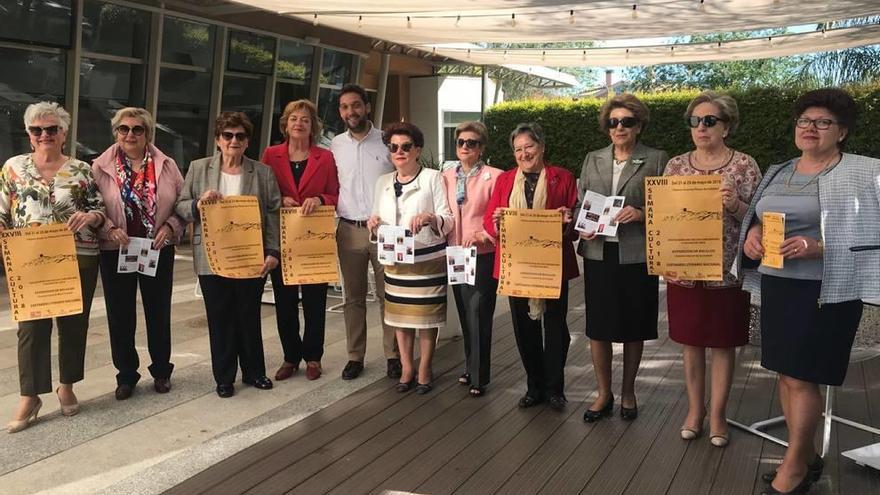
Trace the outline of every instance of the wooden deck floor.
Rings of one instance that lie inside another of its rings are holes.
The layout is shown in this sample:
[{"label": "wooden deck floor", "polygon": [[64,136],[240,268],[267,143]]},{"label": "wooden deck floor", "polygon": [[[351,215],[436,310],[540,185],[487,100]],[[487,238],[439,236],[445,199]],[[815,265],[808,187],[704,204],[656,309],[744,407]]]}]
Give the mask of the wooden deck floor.
[{"label": "wooden deck floor", "polygon": [[[679,431],[686,408],[680,347],[666,337],[666,318],[661,316],[661,338],[646,345],[642,368],[636,385],[641,414],[635,422],[624,422],[617,416],[588,426],[581,420],[586,401],[592,402],[595,382],[585,341],[582,285],[572,284],[569,322],[573,338],[566,371],[569,408],[559,413],[543,407],[521,410],[515,404],[524,391],[525,380],[507,314],[496,319],[492,363],[493,380],[487,396],[473,400],[455,380],[464,366],[460,342],[442,347],[435,356],[435,388],[429,395],[397,394],[390,379],[377,382],[200,473],[168,492],[174,494],[219,493],[300,493],[304,494],[401,493],[438,494],[444,493],[653,494],[759,494],[763,486],[758,475],[779,463],[783,448],[732,428],[731,444],[725,450],[711,446],[705,436],[691,443],[680,440]],[[759,348],[748,345],[740,350],[729,410],[732,418],[747,424],[779,414],[774,376],[759,366]],[[880,494],[880,474],[840,456],[838,452],[880,441],[869,434],[836,424],[824,476],[812,494]],[[880,358],[851,366],[846,384],[837,391],[837,415],[874,425],[880,424]],[[621,377],[620,356],[615,354],[614,389],[618,391]],[[773,432],[784,436],[784,427]]]}]

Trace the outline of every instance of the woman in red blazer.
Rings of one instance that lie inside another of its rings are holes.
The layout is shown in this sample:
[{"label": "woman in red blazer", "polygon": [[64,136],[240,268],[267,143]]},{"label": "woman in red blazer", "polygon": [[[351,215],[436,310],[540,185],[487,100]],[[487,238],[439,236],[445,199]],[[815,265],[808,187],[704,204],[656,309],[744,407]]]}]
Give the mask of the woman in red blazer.
[{"label": "woman in red blazer", "polygon": [[[283,207],[300,206],[304,215],[308,215],[320,205],[337,205],[339,186],[337,170],[332,153],[315,145],[315,138],[321,134],[321,123],[315,105],[308,100],[302,99],[287,104],[279,122],[280,129],[285,138],[283,143],[269,147],[263,153],[262,162],[273,168],[282,196]],[[271,274],[275,302],[277,326],[284,353],[284,361],[275,375],[276,380],[285,380],[297,371],[302,360],[307,361],[306,378],[313,380],[320,377],[325,331],[325,313],[328,283],[293,286],[284,286],[280,264]],[[298,307],[301,298],[306,328],[300,338]]]},{"label": "woman in red blazer", "polygon": [[[510,140],[518,167],[503,173],[498,177],[483,220],[484,227],[489,234],[497,238],[497,223],[503,207],[556,210],[563,213],[562,240],[563,277],[559,299],[532,299],[510,296],[509,301],[517,345],[527,374],[527,392],[519,401],[519,407],[528,408],[547,400],[553,409],[562,411],[567,401],[564,394],[564,369],[570,342],[569,330],[566,321],[568,305],[568,281],[579,276],[573,244],[576,237],[568,225],[571,221],[571,211],[576,205],[578,197],[574,175],[563,168],[545,164],[543,131],[538,124],[519,124],[511,133]],[[494,278],[499,278],[500,249],[495,253]]]}]

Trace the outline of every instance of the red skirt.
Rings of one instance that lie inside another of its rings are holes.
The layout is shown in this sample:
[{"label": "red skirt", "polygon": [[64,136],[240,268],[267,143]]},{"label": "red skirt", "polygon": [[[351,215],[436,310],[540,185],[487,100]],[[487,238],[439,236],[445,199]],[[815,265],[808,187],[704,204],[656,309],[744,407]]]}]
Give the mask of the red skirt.
[{"label": "red skirt", "polygon": [[695,288],[682,287],[671,283],[667,284],[667,302],[669,329],[669,335],[675,342],[696,347],[716,347],[721,348],[741,346],[749,342],[749,313],[750,295],[739,288],[707,288],[699,282]]}]

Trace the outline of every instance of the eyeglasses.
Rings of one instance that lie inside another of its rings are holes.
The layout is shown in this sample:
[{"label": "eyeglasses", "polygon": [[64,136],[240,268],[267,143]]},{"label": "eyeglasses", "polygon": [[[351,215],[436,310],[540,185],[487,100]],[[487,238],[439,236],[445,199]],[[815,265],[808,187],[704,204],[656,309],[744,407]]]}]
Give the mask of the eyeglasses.
[{"label": "eyeglasses", "polygon": [[232,141],[234,137],[237,140],[241,142],[246,140],[249,138],[245,132],[239,132],[235,133],[227,131],[224,131],[219,134],[223,139],[227,141]]},{"label": "eyeglasses", "polygon": [[50,126],[43,127],[37,126],[29,126],[27,129],[30,135],[37,137],[41,136],[44,133],[49,136],[55,136],[59,131],[60,127],[57,125]]},{"label": "eyeglasses", "polygon": [[687,117],[686,122],[689,127],[695,128],[699,127],[701,121],[705,127],[709,128],[715,126],[719,122],[727,122],[727,120],[713,115],[708,115],[701,117],[692,115]]},{"label": "eyeglasses", "polygon": [[837,122],[831,119],[811,119],[803,117],[795,119],[795,123],[798,128],[804,129],[809,128],[811,124],[815,126],[816,129],[821,130],[826,130],[830,128],[832,124],[836,124]]},{"label": "eyeglasses", "polygon": [[474,149],[483,143],[481,141],[472,139],[463,139],[459,138],[457,141],[457,146],[460,148],[465,147],[468,149]]},{"label": "eyeglasses", "polygon": [[390,153],[397,153],[399,149],[406,153],[410,152],[415,145],[413,142],[409,142],[399,145],[396,143],[389,143],[388,146]]},{"label": "eyeglasses", "polygon": [[609,128],[612,129],[617,128],[620,124],[625,128],[632,128],[638,125],[639,123],[638,119],[634,117],[624,117],[620,119],[616,118],[609,118],[607,123]]},{"label": "eyeglasses", "polygon": [[143,136],[146,130],[145,127],[138,125],[131,127],[124,125],[120,125],[116,127],[116,132],[121,136],[126,136],[130,132],[137,136]]}]

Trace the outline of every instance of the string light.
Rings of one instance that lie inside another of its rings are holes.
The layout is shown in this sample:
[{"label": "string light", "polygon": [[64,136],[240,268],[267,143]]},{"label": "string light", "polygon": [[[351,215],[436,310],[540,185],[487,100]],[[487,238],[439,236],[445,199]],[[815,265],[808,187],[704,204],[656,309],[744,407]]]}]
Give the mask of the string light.
[{"label": "string light", "polygon": [[513,28],[515,28],[517,23],[516,20],[516,14],[514,13],[511,14],[510,26]]},{"label": "string light", "polygon": [[542,51],[542,55],[541,58],[542,62],[546,60],[546,51]]},{"label": "string light", "polygon": [[470,59],[471,57],[471,49],[468,49],[467,52],[467,58]]},{"label": "string light", "polygon": [[358,24],[357,26],[359,29],[363,27],[363,17],[364,16],[360,15],[358,17]]},{"label": "string light", "polygon": [[313,26],[317,26],[318,24],[318,15],[316,12],[313,17],[313,21],[312,22]]},{"label": "string light", "polygon": [[768,38],[768,43],[771,45],[773,45],[773,38],[774,37],[770,36]]},{"label": "string light", "polygon": [[582,61],[586,61],[586,52],[587,54],[586,50],[583,50],[582,53]]},{"label": "string light", "polygon": [[412,24],[410,16],[407,16],[407,28],[410,29],[412,28]]},{"label": "string light", "polygon": [[822,33],[822,38],[825,39],[827,38],[827,35],[826,30],[823,26],[821,33]]},{"label": "string light", "polygon": [[460,27],[461,21],[461,17],[459,14],[456,18],[455,25],[455,27]]},{"label": "string light", "polygon": [[503,55],[503,59],[506,60],[507,60],[507,52],[508,54],[507,50],[504,50]]},{"label": "string light", "polygon": [[705,0],[700,0],[699,6],[698,8],[699,12],[704,13],[705,13],[706,9],[705,4]]},{"label": "string light", "polygon": [[632,19],[637,19],[638,17],[638,6],[637,4],[633,4],[632,8],[632,12],[631,15]]},{"label": "string light", "polygon": [[627,48],[625,52],[625,58],[627,58],[628,60],[630,53],[630,49]]},{"label": "string light", "polygon": [[568,21],[570,25],[576,24],[575,23],[575,21],[574,10],[570,10],[569,17]]}]

